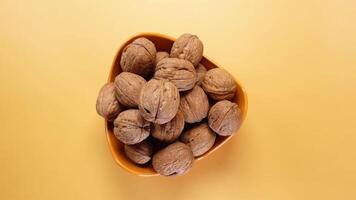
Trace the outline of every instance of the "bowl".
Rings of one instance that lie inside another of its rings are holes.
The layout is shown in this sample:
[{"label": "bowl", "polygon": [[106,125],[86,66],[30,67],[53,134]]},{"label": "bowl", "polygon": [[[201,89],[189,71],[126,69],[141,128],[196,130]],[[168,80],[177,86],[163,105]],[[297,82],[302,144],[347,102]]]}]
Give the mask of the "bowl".
[{"label": "bowl", "polygon": [[[124,144],[119,141],[114,135],[113,130],[113,125],[107,121],[105,123],[107,140],[109,145],[110,150],[114,159],[118,165],[127,171],[133,174],[140,176],[158,176],[159,174],[153,170],[152,165],[146,165],[140,166],[130,161],[126,156],[124,150]],[[144,37],[150,40],[155,44],[157,51],[164,51],[169,52],[176,38],[156,33],[140,33],[131,37],[123,44],[120,47],[113,62],[110,73],[108,78],[108,82],[113,82],[115,78],[118,74],[122,72],[120,65],[120,61],[121,57],[124,47],[136,39],[140,37]],[[242,119],[242,123],[246,116],[248,104],[247,101],[247,95],[245,91],[239,81],[235,79],[237,85],[237,89],[235,97],[232,101],[237,103],[241,111]],[[199,157],[195,158],[195,161],[198,161],[206,157],[221,147],[225,143],[232,138],[235,133],[233,135],[225,137],[217,136],[214,146],[207,152]],[[204,55],[200,63],[204,65],[208,70],[213,68],[220,67],[220,66],[213,62]]]}]

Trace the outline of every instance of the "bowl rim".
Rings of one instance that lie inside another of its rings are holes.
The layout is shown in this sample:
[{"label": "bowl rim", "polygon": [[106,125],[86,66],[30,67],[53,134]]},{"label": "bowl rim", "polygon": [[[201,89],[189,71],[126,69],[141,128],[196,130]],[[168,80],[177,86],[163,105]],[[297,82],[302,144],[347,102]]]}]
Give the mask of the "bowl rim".
[{"label": "bowl rim", "polygon": [[[153,32],[141,32],[132,35],[127,38],[118,48],[111,66],[107,80],[107,83],[111,82],[111,76],[115,69],[120,50],[124,48],[130,40],[139,37],[145,37],[150,36],[157,37],[173,41],[177,40],[175,38],[164,34]],[[110,138],[110,132],[108,128],[108,122],[109,121],[105,120],[105,132],[108,144],[111,154],[115,161],[117,165],[118,165],[125,170],[131,173],[139,176],[146,177],[161,176],[157,172],[151,173],[143,173],[132,169],[118,159],[115,155],[116,150],[114,148],[112,142]],[[238,131],[240,130],[243,123],[246,119],[247,114],[248,110],[248,100],[247,93],[245,89],[239,80],[233,75],[234,80],[241,89],[244,100],[243,108],[244,112],[242,116],[241,125]],[[209,151],[195,159],[194,162],[200,161],[201,160],[219,149],[235,135],[236,133],[226,137],[222,142]],[[203,54],[203,57],[214,65],[219,68],[226,69],[220,65],[213,61],[207,56]],[[239,105],[241,110],[242,105]]]}]

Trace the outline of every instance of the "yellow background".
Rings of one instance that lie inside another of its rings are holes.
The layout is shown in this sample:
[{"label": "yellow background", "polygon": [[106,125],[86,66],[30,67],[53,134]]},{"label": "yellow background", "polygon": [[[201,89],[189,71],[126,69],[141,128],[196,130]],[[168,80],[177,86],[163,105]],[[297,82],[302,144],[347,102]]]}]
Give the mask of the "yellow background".
[{"label": "yellow background", "polygon": [[[26,1],[0,0],[0,199],[8,200],[17,199],[35,200],[44,199],[148,199],[241,199],[246,200],[355,199],[356,171],[356,4],[354,0],[313,0],[291,1],[280,0],[194,1],[137,1],[98,1],[76,0],[50,1],[38,0]],[[191,172],[184,177],[168,178],[161,177],[147,178],[136,177],[124,171],[116,165],[110,154],[105,137],[103,120],[95,113],[95,101],[99,89],[106,81],[111,64],[118,47],[130,36],[141,31],[153,31],[176,37],[185,32],[197,34],[204,42],[206,55],[229,70],[244,84],[249,96],[249,112],[245,123],[239,133],[222,148],[206,159],[197,163]]]}]

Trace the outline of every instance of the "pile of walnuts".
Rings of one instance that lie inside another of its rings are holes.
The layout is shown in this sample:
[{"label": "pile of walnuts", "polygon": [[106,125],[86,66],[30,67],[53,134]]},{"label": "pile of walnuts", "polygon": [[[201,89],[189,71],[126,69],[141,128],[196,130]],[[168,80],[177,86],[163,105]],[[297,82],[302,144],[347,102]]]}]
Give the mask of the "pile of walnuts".
[{"label": "pile of walnuts", "polygon": [[180,175],[184,174],[192,167],[195,157],[201,156],[213,147],[217,137],[233,135],[239,127],[241,121],[240,110],[237,104],[231,101],[236,92],[236,83],[232,76],[222,69],[216,68],[208,70],[200,63],[203,53],[203,44],[197,36],[190,34],[183,34],[174,43],[170,52],[157,52],[154,44],[149,40],[142,37],[135,40],[124,48],[121,58],[120,64],[123,72],[117,75],[114,82],[105,84],[100,90],[96,105],[97,113],[114,124],[114,133],[117,139],[126,145],[124,149],[127,157],[133,162],[140,165],[149,163],[152,159],[153,170],[164,176]]}]

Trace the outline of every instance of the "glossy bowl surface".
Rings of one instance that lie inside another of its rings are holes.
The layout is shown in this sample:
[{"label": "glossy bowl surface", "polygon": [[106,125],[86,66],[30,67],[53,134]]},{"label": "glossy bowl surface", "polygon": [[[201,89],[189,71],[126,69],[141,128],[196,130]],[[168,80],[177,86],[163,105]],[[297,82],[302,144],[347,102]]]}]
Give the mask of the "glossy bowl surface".
[{"label": "glossy bowl surface", "polygon": [[[105,123],[107,140],[112,154],[116,163],[124,169],[133,174],[141,176],[155,176],[159,175],[153,169],[151,165],[143,166],[136,165],[132,162],[125,156],[123,143],[116,139],[113,133],[113,125],[106,121]],[[122,54],[124,47],[130,43],[134,40],[140,37],[144,37],[150,40],[155,44],[157,51],[163,51],[170,52],[171,47],[175,39],[171,37],[164,35],[156,33],[140,33],[131,37],[124,43],[119,48],[113,63],[111,69],[108,79],[108,82],[113,82],[115,78],[118,74],[122,72],[120,65],[121,54]],[[246,116],[248,105],[247,100],[247,96],[246,92],[243,88],[239,81],[235,78],[237,85],[237,89],[235,97],[232,101],[236,102],[241,110],[242,118],[242,123]],[[197,157],[195,161],[197,161],[207,157],[210,154],[218,149],[234,135],[237,133],[227,137],[218,136],[213,147],[207,152],[203,156]],[[208,70],[212,68],[220,67],[215,63],[205,56],[203,56],[201,62]]]}]

